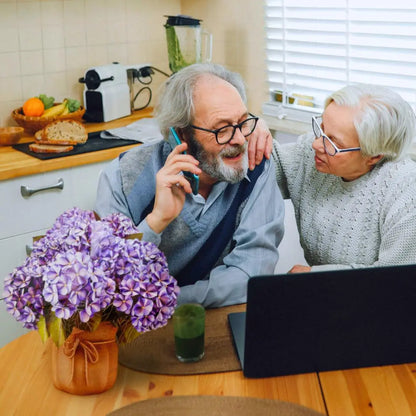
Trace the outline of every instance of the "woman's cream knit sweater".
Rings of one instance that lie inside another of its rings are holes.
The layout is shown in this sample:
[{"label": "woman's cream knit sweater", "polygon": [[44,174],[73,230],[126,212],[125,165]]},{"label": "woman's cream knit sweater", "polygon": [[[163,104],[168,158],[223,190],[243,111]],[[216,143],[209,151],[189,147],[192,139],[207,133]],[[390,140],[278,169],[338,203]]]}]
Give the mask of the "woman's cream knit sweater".
[{"label": "woman's cream knit sweater", "polygon": [[305,258],[313,270],[352,268],[416,263],[416,163],[409,158],[396,162],[382,162],[375,166],[373,170],[352,182],[345,182],[339,177],[318,172],[315,167],[314,152],[311,146],[313,139],[309,136],[301,136],[296,143],[280,145],[275,141],[272,155],[276,163],[276,177],[284,198],[290,198],[293,203],[302,246],[304,250]]}]

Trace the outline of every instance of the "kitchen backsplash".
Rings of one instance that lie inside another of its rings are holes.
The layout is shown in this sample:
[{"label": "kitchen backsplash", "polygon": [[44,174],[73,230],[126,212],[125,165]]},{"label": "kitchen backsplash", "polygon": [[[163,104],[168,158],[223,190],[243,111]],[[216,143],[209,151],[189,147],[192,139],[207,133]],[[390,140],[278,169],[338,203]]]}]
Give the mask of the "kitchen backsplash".
[{"label": "kitchen backsplash", "polygon": [[[26,99],[43,93],[54,96],[57,102],[66,97],[82,99],[83,85],[78,82],[88,68],[117,61],[123,64],[133,64],[148,63],[169,73],[164,26],[165,14],[180,14],[180,0],[114,0],[8,1],[0,0],[0,126],[15,124],[10,115],[13,109],[21,106]],[[166,77],[155,74],[151,86],[152,90],[156,90]]]},{"label": "kitchen backsplash", "polygon": [[266,41],[264,9],[265,0],[181,0],[181,7],[184,14],[203,19],[201,24],[213,34],[213,61],[226,65],[229,69],[241,73],[246,85],[249,111],[259,115],[263,103],[269,99],[266,62]]},{"label": "kitchen backsplash", "polygon": [[[12,110],[21,106],[26,99],[43,93],[54,96],[57,102],[66,97],[82,99],[83,85],[78,82],[88,68],[117,61],[123,64],[137,64],[146,63],[169,73],[164,23],[167,15],[185,14],[202,19],[202,25],[213,34],[213,60],[241,73],[247,85],[250,111],[258,112],[267,94],[264,46],[263,2],[258,0],[78,0],[10,1],[0,0],[0,126],[16,124],[11,117]],[[167,78],[155,72],[151,86],[154,98],[161,83]]]}]

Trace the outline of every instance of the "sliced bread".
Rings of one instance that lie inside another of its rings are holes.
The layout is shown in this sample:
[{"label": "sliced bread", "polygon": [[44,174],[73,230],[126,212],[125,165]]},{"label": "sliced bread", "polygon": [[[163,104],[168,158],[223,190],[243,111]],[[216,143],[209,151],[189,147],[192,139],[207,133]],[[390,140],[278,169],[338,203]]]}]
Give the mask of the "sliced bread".
[{"label": "sliced bread", "polygon": [[35,139],[39,144],[62,145],[76,145],[85,143],[89,137],[83,124],[75,120],[57,120],[50,123],[42,130],[35,133]]},{"label": "sliced bread", "polygon": [[74,147],[71,145],[53,145],[36,143],[32,143],[30,144],[29,145],[29,150],[36,153],[58,153],[67,152],[73,150]]}]

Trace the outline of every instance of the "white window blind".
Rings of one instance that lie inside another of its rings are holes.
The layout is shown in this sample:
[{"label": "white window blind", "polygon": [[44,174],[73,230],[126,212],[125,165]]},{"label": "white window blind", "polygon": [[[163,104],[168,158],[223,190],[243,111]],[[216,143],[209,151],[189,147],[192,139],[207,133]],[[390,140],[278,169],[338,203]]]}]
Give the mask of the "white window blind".
[{"label": "white window blind", "polygon": [[265,0],[265,8],[267,39],[267,65],[269,86],[272,98],[286,105],[304,109],[312,109],[308,106],[322,108],[325,97],[330,93],[348,84],[361,83],[369,83],[383,85],[394,89],[416,109],[416,1],[410,0]]}]

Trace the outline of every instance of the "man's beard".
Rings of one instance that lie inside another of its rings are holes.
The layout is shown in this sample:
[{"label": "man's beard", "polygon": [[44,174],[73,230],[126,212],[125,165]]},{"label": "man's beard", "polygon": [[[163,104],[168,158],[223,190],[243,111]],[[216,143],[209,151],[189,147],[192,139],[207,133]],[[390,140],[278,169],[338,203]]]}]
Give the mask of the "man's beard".
[{"label": "man's beard", "polygon": [[[248,169],[247,141],[242,145],[234,145],[231,147],[224,148],[215,156],[207,152],[195,138],[190,137],[188,141],[189,153],[195,157],[200,162],[198,167],[208,175],[213,178],[219,181],[223,181],[231,183],[236,183],[241,182],[244,178]],[[230,167],[223,161],[223,157],[235,157],[241,154],[242,152],[241,164],[237,167]]]}]

